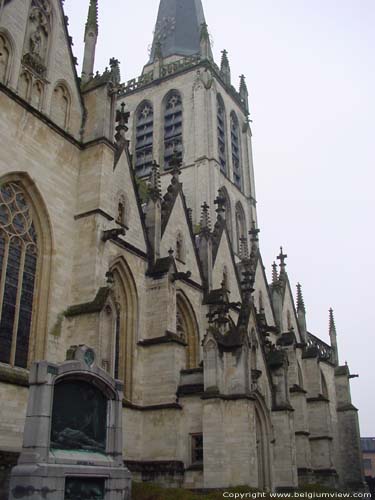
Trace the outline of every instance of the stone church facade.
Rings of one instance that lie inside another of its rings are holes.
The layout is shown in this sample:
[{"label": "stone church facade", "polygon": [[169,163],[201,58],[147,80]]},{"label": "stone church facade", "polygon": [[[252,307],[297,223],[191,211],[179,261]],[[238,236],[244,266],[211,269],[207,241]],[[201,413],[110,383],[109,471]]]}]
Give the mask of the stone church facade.
[{"label": "stone church facade", "polygon": [[259,243],[248,96],[245,78],[241,77],[238,91],[232,84],[229,61],[224,50],[220,66],[214,63],[201,0],[161,0],[150,58],[140,77],[122,84],[118,60],[113,58],[104,74],[94,74],[95,49],[99,33],[97,0],[91,0],[85,34],[85,52],[82,76],[78,79],[62,0],[3,0],[0,4],[0,402],[0,498],[4,498],[9,467],[15,463],[22,445],[30,365],[34,360],[64,361],[69,346],[85,344],[95,349],[102,368],[124,382],[124,456],[134,478],[190,488],[215,488],[246,484],[260,489],[281,490],[308,483],[319,483],[342,488],[362,489],[363,481],[357,411],[350,401],[350,368],[339,364],[336,331],[332,310],[329,324],[330,346],[308,331],[301,286],[294,300],[286,268],[286,256],[282,249],[272,270],[272,281],[267,281]]}]

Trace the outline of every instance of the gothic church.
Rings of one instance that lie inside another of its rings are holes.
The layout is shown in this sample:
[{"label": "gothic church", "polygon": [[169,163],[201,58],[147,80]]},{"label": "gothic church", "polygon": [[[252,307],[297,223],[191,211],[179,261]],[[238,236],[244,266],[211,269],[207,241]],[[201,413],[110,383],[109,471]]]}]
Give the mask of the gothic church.
[{"label": "gothic church", "polygon": [[34,360],[64,361],[69,346],[84,344],[94,348],[102,368],[124,383],[123,417],[124,457],[134,479],[190,488],[217,488],[241,485],[280,491],[312,482],[345,489],[363,489],[357,409],[351,404],[349,367],[339,363],[336,329],[332,310],[329,323],[330,346],[308,330],[301,286],[294,297],[287,275],[285,252],[281,251],[268,282],[262,260],[258,227],[247,85],[242,75],[237,89],[232,80],[228,55],[223,51],[220,65],[215,64],[201,0],[161,0],[150,57],[139,77],[125,83],[121,81],[119,61],[113,58],[104,74],[94,73],[95,51],[98,38],[98,0],[89,0],[82,76],[78,78],[62,0],[1,0],[0,11],[0,498],[6,498],[7,478],[21,448],[28,393],[29,369]]}]

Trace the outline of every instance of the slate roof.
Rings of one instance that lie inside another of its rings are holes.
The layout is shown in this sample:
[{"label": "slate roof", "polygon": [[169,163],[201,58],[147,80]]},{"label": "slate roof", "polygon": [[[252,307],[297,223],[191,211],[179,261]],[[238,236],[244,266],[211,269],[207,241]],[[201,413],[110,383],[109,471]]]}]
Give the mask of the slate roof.
[{"label": "slate roof", "polygon": [[200,40],[201,26],[205,21],[203,8],[201,0],[161,0],[160,2],[157,21],[155,27],[154,37],[150,59],[150,63],[154,62],[156,44],[160,41],[163,58],[172,55],[176,55],[187,56],[199,53],[200,49]]}]

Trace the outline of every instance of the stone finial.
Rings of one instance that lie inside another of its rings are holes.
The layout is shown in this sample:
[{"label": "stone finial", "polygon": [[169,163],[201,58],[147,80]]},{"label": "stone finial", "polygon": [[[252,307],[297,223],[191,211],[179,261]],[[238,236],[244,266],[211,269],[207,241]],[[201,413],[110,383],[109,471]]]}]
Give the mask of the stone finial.
[{"label": "stone finial", "polygon": [[155,162],[157,161],[153,161],[149,180],[148,190],[150,197],[153,201],[161,200],[161,185],[160,166]]},{"label": "stone finial", "polygon": [[240,237],[240,244],[239,255],[241,259],[241,260],[245,260],[249,259],[249,250],[248,241],[246,237],[242,237],[241,239]]},{"label": "stone finial", "polygon": [[175,151],[169,163],[170,171],[170,172],[172,176],[172,181],[173,183],[173,179],[179,182],[179,177],[181,173],[182,160],[180,155]]},{"label": "stone finial", "polygon": [[211,224],[209,212],[209,206],[205,201],[204,203],[201,208],[202,208],[200,223],[200,234],[210,234],[211,230]]},{"label": "stone finial", "polygon": [[97,36],[99,27],[98,22],[98,0],[90,0],[90,2],[87,21],[85,31],[85,36],[87,36],[88,32],[93,31]]},{"label": "stone finial", "polygon": [[336,327],[334,317],[334,312],[332,308],[330,308],[329,311],[329,331],[330,335],[332,333],[336,335]]},{"label": "stone finial", "polygon": [[278,283],[279,278],[278,274],[278,270],[276,262],[273,262],[272,269],[272,284],[275,285]]},{"label": "stone finial", "polygon": [[209,40],[209,35],[207,22],[206,24],[205,22],[201,24],[200,38],[202,42],[202,40]]},{"label": "stone finial", "polygon": [[162,46],[160,41],[157,41],[155,44],[155,60],[161,60],[163,59]]},{"label": "stone finial", "polygon": [[200,39],[200,51],[202,59],[212,59],[212,52],[209,33],[207,24],[205,22],[201,24]]},{"label": "stone finial", "polygon": [[116,123],[118,123],[116,129],[116,133],[115,137],[116,143],[119,149],[127,146],[128,142],[125,136],[128,129],[127,125],[130,116],[130,112],[125,112],[125,103],[121,103],[120,109],[116,113]]},{"label": "stone finial", "polygon": [[285,276],[286,272],[286,265],[285,261],[288,256],[289,255],[284,254],[283,251],[283,247],[280,247],[280,253],[278,257],[277,258],[280,262],[280,277]]},{"label": "stone finial", "polygon": [[302,287],[300,283],[298,283],[297,286],[297,309],[298,313],[300,311],[304,313],[306,312],[305,307],[302,291]]},{"label": "stone finial", "polygon": [[214,200],[214,204],[218,206],[217,207],[216,211],[218,219],[225,219],[226,203],[226,199],[223,195],[220,189],[219,189],[217,198]]},{"label": "stone finial", "polygon": [[336,327],[334,317],[334,313],[332,308],[330,308],[329,313],[329,334],[330,338],[331,346],[334,352],[334,361],[337,366],[339,363],[338,351],[337,336]]},{"label": "stone finial", "polygon": [[121,83],[120,63],[118,59],[114,58],[110,58],[109,64],[111,69],[111,77],[112,83],[117,85]]},{"label": "stone finial", "polygon": [[248,93],[248,91],[246,83],[245,76],[242,74],[240,77],[240,83],[239,92],[241,99],[242,102],[245,108],[247,113],[249,112]]},{"label": "stone finial", "polygon": [[228,56],[228,52],[225,50],[223,50],[222,53],[220,72],[220,73],[224,81],[227,85],[231,85],[231,73],[229,61]]},{"label": "stone finial", "polygon": [[254,220],[252,224],[252,228],[249,232],[250,238],[251,236],[250,241],[253,243],[258,244],[259,240],[259,237],[260,229],[256,227],[255,221]]}]

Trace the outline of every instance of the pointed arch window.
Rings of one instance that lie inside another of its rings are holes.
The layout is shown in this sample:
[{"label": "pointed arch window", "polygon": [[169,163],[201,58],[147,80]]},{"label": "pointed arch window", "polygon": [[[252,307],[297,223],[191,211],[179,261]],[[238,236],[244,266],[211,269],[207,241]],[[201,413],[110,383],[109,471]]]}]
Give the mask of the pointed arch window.
[{"label": "pointed arch window", "polygon": [[11,53],[10,45],[4,34],[0,33],[0,83],[7,84],[8,77],[10,65]]},{"label": "pointed arch window", "polygon": [[217,123],[218,145],[218,149],[220,166],[221,172],[227,175],[227,148],[226,144],[227,140],[226,123],[226,119],[225,108],[224,103],[222,98],[219,94],[217,97]]},{"label": "pointed arch window", "polygon": [[186,368],[190,369],[198,367],[199,359],[199,338],[196,319],[193,311],[190,305],[184,297],[180,293],[177,297],[176,327],[177,332],[181,339],[187,343],[186,358]]},{"label": "pointed arch window", "polygon": [[240,131],[238,119],[235,113],[233,111],[231,114],[231,142],[232,156],[233,176],[233,180],[236,186],[240,189],[242,188],[242,166],[241,162],[240,139]]},{"label": "pointed arch window", "polygon": [[223,188],[220,188],[220,194],[225,200],[225,214],[226,224],[230,239],[233,241],[233,237],[232,218],[232,209],[230,200],[228,192],[225,187],[221,187]]},{"label": "pointed arch window", "polygon": [[164,164],[165,169],[170,168],[170,162],[173,156],[175,155],[182,160],[183,152],[182,120],[183,119],[182,100],[181,95],[178,91],[173,91],[168,94],[165,101],[164,118]]},{"label": "pointed arch window", "polygon": [[136,112],[135,151],[135,171],[138,177],[148,176],[150,173],[153,160],[153,132],[154,120],[153,105],[148,101],[144,101],[138,108]]},{"label": "pointed arch window", "polygon": [[65,130],[69,129],[69,122],[70,104],[71,100],[69,92],[64,84],[58,84],[55,88],[53,92],[52,102],[51,107],[51,117],[55,122],[58,126]]},{"label": "pointed arch window", "polygon": [[0,288],[0,362],[23,368],[27,368],[31,328],[35,286],[38,258],[38,240],[30,206],[22,189],[16,182],[2,184],[0,191],[0,269],[1,273]]}]

